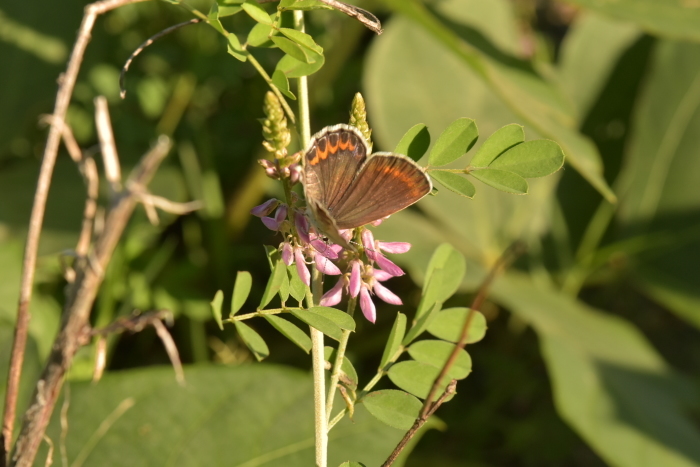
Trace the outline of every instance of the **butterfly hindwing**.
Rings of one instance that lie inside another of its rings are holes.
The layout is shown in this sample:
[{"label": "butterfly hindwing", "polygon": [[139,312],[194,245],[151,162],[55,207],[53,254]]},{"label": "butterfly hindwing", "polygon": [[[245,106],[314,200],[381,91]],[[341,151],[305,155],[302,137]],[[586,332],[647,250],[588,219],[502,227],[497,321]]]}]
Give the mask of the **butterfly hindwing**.
[{"label": "butterfly hindwing", "polygon": [[420,166],[410,159],[401,155],[390,153],[377,153],[368,158],[357,174],[352,183],[346,190],[343,197],[329,209],[333,216],[338,228],[345,229],[357,227],[393,214],[415,203],[431,191],[432,187],[431,181]]}]

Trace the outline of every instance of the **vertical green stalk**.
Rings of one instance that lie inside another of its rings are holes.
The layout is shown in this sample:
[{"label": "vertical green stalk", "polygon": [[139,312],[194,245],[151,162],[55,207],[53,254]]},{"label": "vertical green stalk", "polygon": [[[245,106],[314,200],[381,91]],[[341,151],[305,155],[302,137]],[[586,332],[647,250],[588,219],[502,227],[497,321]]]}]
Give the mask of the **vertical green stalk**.
[{"label": "vertical green stalk", "polygon": [[[326,407],[327,418],[330,420],[332,410],[336,391],[336,387],[339,381],[343,361],[348,341],[351,331],[347,330],[343,330],[342,337],[337,350],[335,362],[334,362],[329,385]],[[356,304],[356,298],[349,298],[347,314],[353,316]]]},{"label": "vertical green stalk", "polygon": [[[327,467],[327,446],[328,442],[326,409],[325,402],[325,377],[324,338],[321,332],[311,327],[310,332],[312,343],[312,359],[314,386],[315,430],[315,441],[316,463],[317,467]],[[298,103],[298,112],[299,116],[298,123],[299,133],[301,137],[301,146],[305,148],[308,144],[311,137],[310,124],[310,115],[308,93],[308,81],[306,77],[299,77],[297,89]],[[317,305],[322,295],[322,275],[314,265],[312,277],[312,303],[307,306]],[[297,9],[294,13],[294,28],[302,33],[305,29],[303,11]]]}]

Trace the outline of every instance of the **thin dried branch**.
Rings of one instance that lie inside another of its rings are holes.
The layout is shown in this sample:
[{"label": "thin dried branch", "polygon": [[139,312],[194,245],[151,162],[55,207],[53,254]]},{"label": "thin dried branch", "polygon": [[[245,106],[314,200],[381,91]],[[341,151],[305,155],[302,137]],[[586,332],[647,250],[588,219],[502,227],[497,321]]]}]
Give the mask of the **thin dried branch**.
[{"label": "thin dried branch", "polygon": [[163,343],[164,346],[175,372],[177,381],[181,386],[185,386],[185,378],[184,373],[177,348],[172,337],[161,321],[154,321],[153,324],[157,334]]},{"label": "thin dried branch", "polygon": [[163,30],[152,36],[140,45],[130,56],[125,63],[121,71],[119,79],[120,96],[123,100],[126,95],[126,90],[124,84],[126,74],[132,62],[145,48],[149,46],[158,39],[176,30],[189,25],[198,23],[202,21],[200,18],[195,18],[188,21],[177,24]]},{"label": "thin dried branch", "polygon": [[106,178],[109,184],[112,196],[118,194],[121,190],[121,170],[115,142],[106,98],[103,96],[97,96],[94,100],[96,129],[100,143],[100,147],[104,165]]},{"label": "thin dried branch", "polygon": [[524,245],[517,241],[507,249],[492,268],[487,276],[481,284],[469,310],[456,345],[434,382],[425,401],[419,416],[412,427],[404,436],[382,467],[388,467],[393,463],[411,438],[415,435],[417,431],[442,404],[448,395],[455,393],[457,381],[453,379],[435,403],[431,402],[439,389],[441,383],[457,360],[460,351],[466,346],[469,330],[474,317],[485,301],[491,286],[496,277],[524,252]]},{"label": "thin dried branch", "polygon": [[[69,289],[59,333],[54,342],[49,359],[38,382],[29,407],[25,415],[20,434],[14,447],[10,466],[31,467],[60,391],[64,376],[80,346],[90,340],[89,315],[105,270],[116,246],[138,202],[138,196],[127,189],[118,195],[106,217],[104,228],[100,236],[96,239],[93,252],[90,256],[94,262],[87,261],[76,270],[76,279]],[[127,186],[146,186],[172,146],[168,137],[160,137],[156,145],[145,155],[131,174]]]},{"label": "thin dried branch", "polygon": [[19,384],[27,339],[30,318],[29,309],[32,295],[38,248],[48,194],[63,129],[63,125],[85,50],[90,39],[93,26],[97,16],[120,6],[146,0],[104,0],[86,6],[82,23],[65,72],[59,79],[59,88],[53,113],[54,122],[51,126],[44,152],[31,213],[23,261],[17,316],[9,367],[0,446],[0,462],[6,463],[13,435]]},{"label": "thin dried branch", "polygon": [[[379,35],[383,32],[380,21],[375,15],[368,11],[354,5],[344,3],[337,0],[318,0],[321,2],[331,7],[332,8],[342,12],[351,17],[355,18],[369,29]],[[280,0],[256,0],[259,4],[277,2]]]},{"label": "thin dried branch", "polygon": [[144,206],[149,221],[154,225],[159,225],[159,220],[156,208],[160,209],[171,214],[182,215],[190,213],[204,207],[204,204],[200,201],[193,201],[185,203],[174,202],[162,197],[151,194],[144,190],[140,192],[141,188],[133,187],[132,192],[136,193],[140,201]]},{"label": "thin dried branch", "polygon": [[426,422],[433,413],[440,407],[447,397],[456,393],[457,380],[452,380],[448,385],[442,394],[435,403],[431,405],[431,409],[428,413],[417,418],[413,425],[401,440],[387,459],[382,465],[382,467],[389,467],[394,463],[407,444],[415,435],[418,431]]}]

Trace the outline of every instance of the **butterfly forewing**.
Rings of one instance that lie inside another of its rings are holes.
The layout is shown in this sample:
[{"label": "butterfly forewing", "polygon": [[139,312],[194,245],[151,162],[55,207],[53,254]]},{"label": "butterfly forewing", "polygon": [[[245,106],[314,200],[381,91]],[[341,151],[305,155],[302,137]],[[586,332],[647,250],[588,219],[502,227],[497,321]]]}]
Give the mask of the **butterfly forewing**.
[{"label": "butterfly forewing", "polygon": [[389,153],[377,153],[368,158],[350,185],[345,189],[344,194],[329,210],[333,216],[339,229],[346,229],[360,226],[393,214],[415,203],[431,191],[432,187],[430,180],[421,168],[411,160],[403,156]]},{"label": "butterfly forewing", "polygon": [[330,127],[317,134],[305,154],[305,165],[304,170],[306,199],[319,204],[327,209],[332,213],[335,206],[344,199],[349,188],[367,157],[368,150],[366,144],[354,128],[339,125],[334,127]]}]

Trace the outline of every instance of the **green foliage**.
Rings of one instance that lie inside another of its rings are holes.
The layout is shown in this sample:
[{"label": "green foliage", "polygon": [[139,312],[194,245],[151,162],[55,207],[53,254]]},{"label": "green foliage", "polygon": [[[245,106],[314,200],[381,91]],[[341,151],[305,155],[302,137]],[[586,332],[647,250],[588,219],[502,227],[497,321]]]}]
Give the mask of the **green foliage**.
[{"label": "green foliage", "polygon": [[394,153],[403,154],[416,161],[417,161],[423,156],[430,146],[430,134],[425,124],[416,124],[408,130],[399,142],[394,150]]},{"label": "green foliage", "polygon": [[410,429],[419,414],[422,404],[417,398],[402,391],[389,389],[385,390],[375,391],[365,396],[364,405],[372,415],[382,422],[388,425],[402,430],[406,430]]}]

